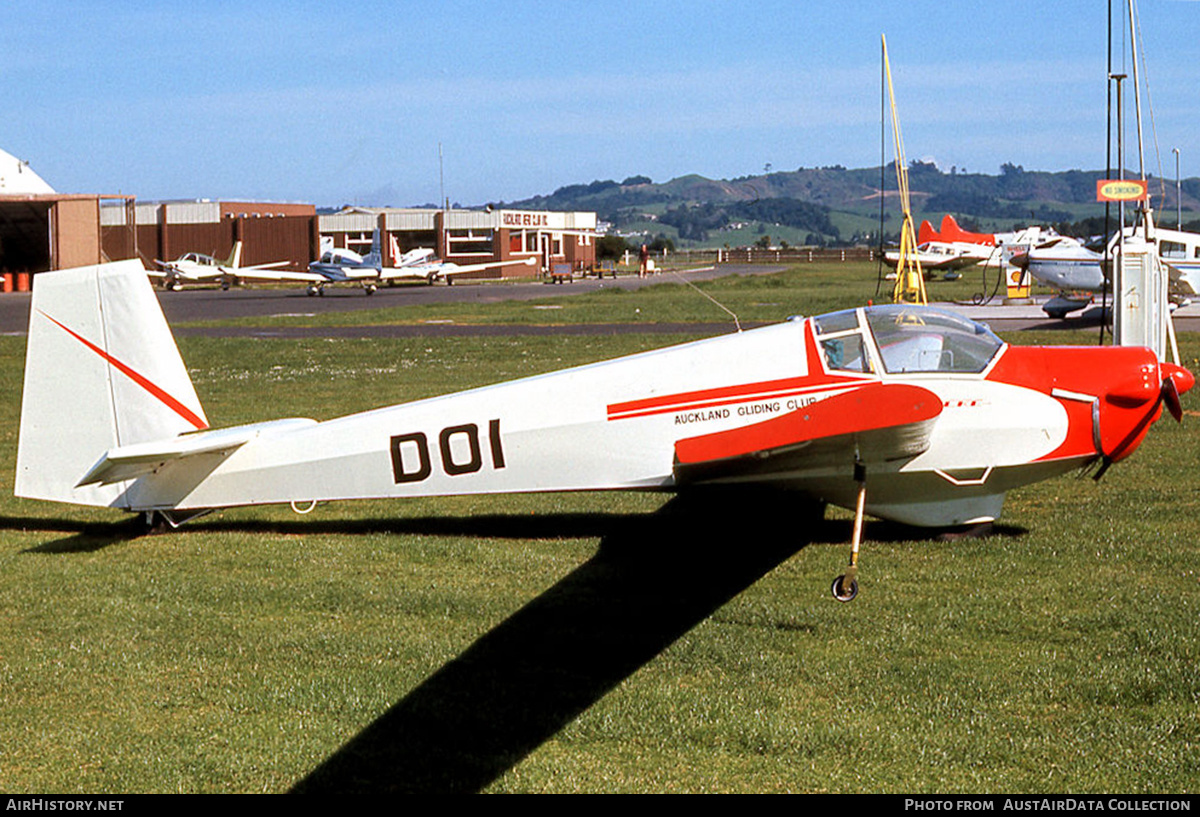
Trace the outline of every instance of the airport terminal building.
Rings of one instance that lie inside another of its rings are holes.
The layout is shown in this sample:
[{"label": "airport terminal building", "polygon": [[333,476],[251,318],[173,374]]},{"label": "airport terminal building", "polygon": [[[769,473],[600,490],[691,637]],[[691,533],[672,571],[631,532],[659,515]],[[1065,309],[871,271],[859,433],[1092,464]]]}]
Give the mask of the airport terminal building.
[{"label": "airport terminal building", "polygon": [[433,248],[440,259],[461,265],[534,259],[531,265],[516,265],[479,272],[466,277],[488,278],[511,277],[532,277],[567,267],[574,273],[591,270],[595,263],[597,217],[594,212],[385,208],[354,208],[319,217],[319,233],[325,242],[363,254],[369,253],[375,229],[380,231],[384,265],[392,265],[396,259],[392,255],[418,248]]}]

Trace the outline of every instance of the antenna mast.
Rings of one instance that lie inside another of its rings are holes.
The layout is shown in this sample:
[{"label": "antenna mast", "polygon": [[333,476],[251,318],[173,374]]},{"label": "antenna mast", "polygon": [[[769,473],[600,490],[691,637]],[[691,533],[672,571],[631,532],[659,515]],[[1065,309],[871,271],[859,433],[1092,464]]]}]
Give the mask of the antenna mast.
[{"label": "antenna mast", "polygon": [[[1117,257],[1113,271],[1113,340],[1115,345],[1150,347],[1161,360],[1165,360],[1168,348],[1177,362],[1179,358],[1171,319],[1169,301],[1169,277],[1166,266],[1158,256],[1149,199],[1146,195],[1139,208],[1142,221],[1141,235],[1127,235],[1124,223],[1124,201],[1119,204],[1120,219]],[[1145,177],[1140,104],[1135,0],[1127,0],[1134,79],[1139,162],[1144,194]],[[1119,178],[1124,181],[1123,106],[1121,87],[1122,75],[1111,75],[1117,82],[1118,160]]]},{"label": "antenna mast", "polygon": [[916,235],[910,207],[907,166],[905,160],[902,139],[896,106],[885,35],[882,39],[883,60],[891,109],[891,115],[896,152],[896,169],[903,213],[896,277],[893,299],[895,303],[906,303],[927,304],[923,275],[917,251]]}]

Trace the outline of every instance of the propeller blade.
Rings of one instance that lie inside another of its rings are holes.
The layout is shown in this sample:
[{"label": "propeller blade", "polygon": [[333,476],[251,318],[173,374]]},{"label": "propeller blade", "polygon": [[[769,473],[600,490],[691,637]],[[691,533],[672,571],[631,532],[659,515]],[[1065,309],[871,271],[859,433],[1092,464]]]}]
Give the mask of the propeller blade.
[{"label": "propeller blade", "polygon": [[1171,414],[1175,418],[1177,422],[1182,422],[1183,411],[1179,391],[1173,377],[1165,377],[1162,383],[1162,398]]},{"label": "propeller blade", "polygon": [[1180,395],[1190,390],[1195,385],[1195,376],[1185,368],[1174,364],[1160,363],[1162,385],[1160,399],[1164,401],[1173,417],[1181,423],[1183,414]]}]

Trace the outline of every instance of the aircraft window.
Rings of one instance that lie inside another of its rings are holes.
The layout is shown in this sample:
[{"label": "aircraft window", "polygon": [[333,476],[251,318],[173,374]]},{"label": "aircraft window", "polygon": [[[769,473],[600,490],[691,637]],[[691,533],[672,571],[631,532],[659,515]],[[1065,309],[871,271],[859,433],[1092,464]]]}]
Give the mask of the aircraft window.
[{"label": "aircraft window", "polygon": [[1165,240],[1159,242],[1159,255],[1164,258],[1181,259],[1186,258],[1186,247],[1183,243]]},{"label": "aircraft window", "polygon": [[889,373],[924,372],[974,373],[982,371],[1001,348],[1004,343],[985,326],[952,313],[927,309],[914,309],[901,304],[867,309],[867,318],[883,360],[884,369]]},{"label": "aircraft window", "polygon": [[858,319],[856,310],[851,309],[818,316],[813,319],[817,334],[826,335],[858,328]]},{"label": "aircraft window", "polygon": [[821,341],[827,367],[832,370],[838,370],[860,372],[869,372],[868,360],[861,335],[852,334],[836,338]]}]

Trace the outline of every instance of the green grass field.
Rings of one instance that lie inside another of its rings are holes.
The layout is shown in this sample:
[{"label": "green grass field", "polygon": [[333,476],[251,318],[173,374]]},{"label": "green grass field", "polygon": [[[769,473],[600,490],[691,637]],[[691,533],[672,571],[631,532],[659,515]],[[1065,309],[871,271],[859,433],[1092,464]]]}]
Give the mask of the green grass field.
[{"label": "green grass field", "polygon": [[[1161,421],[1138,452],[1102,479],[1063,478],[1011,493],[995,537],[946,542],[883,523],[868,523],[858,599],[846,606],[831,599],[828,585],[847,560],[851,514],[836,509],[816,521],[785,497],[766,495],[692,499],[646,494],[562,494],[329,504],[301,517],[284,508],[239,509],[207,516],[167,535],[134,538],[123,514],[14,499],[11,495],[24,341],[6,336],[0,343],[0,788],[9,793],[369,791],[610,792],[1194,792],[1200,785],[1200,589],[1194,555],[1200,529],[1200,398],[1185,395],[1186,422]],[[685,338],[628,336],[375,340],[181,339],[180,346],[214,427],[287,415],[321,418],[629,353]],[[768,318],[865,300],[795,272],[778,278],[710,285]],[[695,294],[677,289],[592,298],[693,320],[718,320]],[[1093,343],[1095,338],[1057,333],[1011,335],[1013,342]],[[496,307],[497,320],[545,320],[545,314],[516,304]],[[1200,369],[1200,335],[1183,334],[1184,362]]]},{"label": "green grass field", "polygon": [[[636,291],[608,288],[580,295],[563,294],[570,287],[546,286],[546,297],[531,301],[475,302],[390,306],[351,312],[320,312],[212,321],[211,325],[306,326],[310,327],[448,322],[471,324],[576,324],[621,323],[635,325],[682,322],[733,322],[721,307],[692,290],[687,276],[666,272],[654,286]],[[863,262],[825,264],[815,263],[796,266],[774,275],[732,275],[693,284],[746,321],[779,321],[795,314],[812,315],[871,302],[891,302],[893,282],[878,280],[878,264]],[[927,283],[929,301],[971,302],[977,294],[991,294],[996,289],[996,274],[970,271],[959,281],[948,282],[938,277]]]}]

